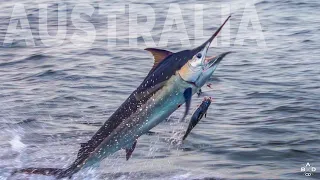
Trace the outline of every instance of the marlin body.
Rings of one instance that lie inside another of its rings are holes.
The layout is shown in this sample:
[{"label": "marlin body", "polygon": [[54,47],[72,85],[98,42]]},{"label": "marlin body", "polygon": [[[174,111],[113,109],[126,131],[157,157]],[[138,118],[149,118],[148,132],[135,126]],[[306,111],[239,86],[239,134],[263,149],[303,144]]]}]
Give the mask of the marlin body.
[{"label": "marlin body", "polygon": [[175,111],[180,105],[184,103],[186,99],[192,96],[198,89],[198,87],[191,83],[186,82],[177,74],[172,76],[164,86],[157,92],[135,113],[126,120],[121,123],[101,144],[97,149],[97,153],[92,153],[92,155],[85,164],[85,166],[89,166],[99,160],[113,153],[126,146],[131,144],[137,140],[140,136],[146,133],[165,119]]},{"label": "marlin body", "polygon": [[155,62],[153,67],[142,83],[114,113],[88,142],[82,144],[75,162],[65,169],[47,168],[28,168],[15,170],[12,174],[21,173],[52,175],[57,178],[72,177],[73,174],[100,161],[106,157],[121,149],[126,149],[126,158],[129,159],[137,143],[137,139],[171,115],[180,105],[186,103],[186,110],[183,119],[187,115],[190,105],[192,95],[198,91],[206,82],[210,77],[220,62],[229,52],[223,53],[217,56],[211,57],[206,57],[207,52],[212,41],[221,30],[223,26],[228,20],[230,15],[226,20],[212,36],[202,45],[192,50],[187,50],[174,53],[164,50],[150,48],[145,49],[153,54]]}]

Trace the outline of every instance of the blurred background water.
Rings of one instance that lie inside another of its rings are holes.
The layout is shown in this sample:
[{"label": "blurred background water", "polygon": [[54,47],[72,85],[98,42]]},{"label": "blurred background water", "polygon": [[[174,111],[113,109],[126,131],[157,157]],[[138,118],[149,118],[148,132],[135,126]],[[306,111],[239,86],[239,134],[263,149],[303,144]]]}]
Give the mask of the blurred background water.
[{"label": "blurred background water", "polygon": [[[246,40],[243,45],[234,45],[236,35],[243,37],[250,36],[249,32],[238,32],[239,26],[247,0],[229,0],[222,3],[231,5],[233,16],[230,21],[231,43],[230,47],[222,47],[219,38],[217,47],[209,49],[211,55],[231,50],[237,52],[228,56],[220,65],[209,83],[213,83],[213,89],[203,94],[214,98],[206,118],[201,121],[182,145],[174,143],[187,126],[189,122],[177,123],[184,110],[180,109],[167,120],[153,130],[158,134],[141,136],[132,157],[129,161],[125,161],[125,154],[122,150],[101,162],[100,166],[84,170],[75,175],[73,179],[298,179],[319,179],[320,163],[320,82],[320,56],[319,47],[320,20],[319,1],[313,0],[298,1],[290,0],[259,0],[254,3],[258,14],[267,47],[258,47],[256,40]],[[1,1],[0,11],[0,179],[7,179],[12,169],[20,167],[64,167],[73,162],[81,142],[86,142],[141,82],[152,66],[153,61],[151,55],[142,49],[146,47],[142,38],[138,38],[139,42],[137,47],[131,47],[128,43],[128,24],[127,15],[118,15],[123,21],[117,24],[117,33],[120,37],[116,47],[108,47],[106,32],[108,28],[107,15],[98,12],[110,8],[114,1],[63,1],[67,6],[66,12],[69,20],[72,8],[78,3],[90,3],[96,8],[91,18],[84,17],[95,26],[97,35],[93,44],[89,47],[78,47],[66,40],[62,45],[44,48],[39,37],[39,3],[48,4],[48,29],[55,31],[57,24],[57,3],[48,0],[32,1],[28,0],[14,1]],[[162,33],[172,34],[172,39],[165,48],[175,52],[186,48],[180,45],[181,32],[175,30],[168,32],[161,32],[170,3],[178,3],[181,7],[184,20],[191,42],[198,38],[194,36],[194,11],[190,9],[195,4],[204,4],[204,35],[209,36],[221,23],[221,1],[195,0],[178,1],[170,0],[162,2],[150,1],[143,2],[155,9],[156,24],[151,33],[156,43]],[[18,41],[9,46],[3,44],[13,7],[15,3],[24,3],[36,47],[25,46],[24,41]],[[319,172],[310,177],[305,177],[299,169],[308,162]],[[67,40],[75,32],[73,24],[67,22],[68,30]],[[192,103],[193,110],[203,98],[194,96]],[[50,177],[34,176],[33,179],[50,179]],[[12,179],[26,179],[23,175]],[[200,44],[194,43],[188,49],[195,47]],[[142,3],[133,0],[126,3]]]}]

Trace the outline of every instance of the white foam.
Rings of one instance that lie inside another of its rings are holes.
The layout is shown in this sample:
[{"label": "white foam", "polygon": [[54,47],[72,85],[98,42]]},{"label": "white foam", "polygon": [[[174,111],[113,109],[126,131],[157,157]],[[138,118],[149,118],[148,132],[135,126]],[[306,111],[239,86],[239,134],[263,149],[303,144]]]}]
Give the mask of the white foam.
[{"label": "white foam", "polygon": [[12,150],[19,152],[22,152],[26,147],[26,145],[25,144],[21,142],[21,137],[19,135],[15,134],[13,137],[13,139],[9,141],[10,144],[12,148]]},{"label": "white foam", "polygon": [[189,173],[185,173],[187,174],[174,175],[176,176],[172,177],[172,179],[179,180],[183,180],[188,178],[193,174]]}]

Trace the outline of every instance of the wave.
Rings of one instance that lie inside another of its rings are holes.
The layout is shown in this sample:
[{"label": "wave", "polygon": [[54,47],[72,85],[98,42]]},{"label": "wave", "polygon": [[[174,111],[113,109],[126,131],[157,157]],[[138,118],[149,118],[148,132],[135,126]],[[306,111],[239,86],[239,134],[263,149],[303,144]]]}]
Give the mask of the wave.
[{"label": "wave", "polygon": [[15,60],[11,60],[7,62],[0,63],[0,67],[3,66],[12,66],[23,63],[38,62],[39,60],[43,60],[51,58],[51,56],[49,56],[41,54],[35,54],[31,55],[22,59]]}]

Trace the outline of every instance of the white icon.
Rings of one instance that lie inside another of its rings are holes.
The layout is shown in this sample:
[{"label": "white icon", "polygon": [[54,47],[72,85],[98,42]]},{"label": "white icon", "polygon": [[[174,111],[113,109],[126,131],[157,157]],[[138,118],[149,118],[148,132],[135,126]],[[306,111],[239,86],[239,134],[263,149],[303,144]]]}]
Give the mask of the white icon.
[{"label": "white icon", "polygon": [[309,162],[305,165],[306,166],[301,167],[301,172],[304,172],[304,175],[307,176],[311,176],[316,170],[316,168],[311,166]]}]

